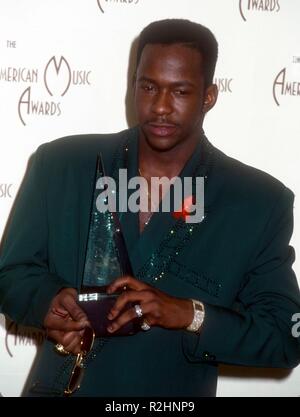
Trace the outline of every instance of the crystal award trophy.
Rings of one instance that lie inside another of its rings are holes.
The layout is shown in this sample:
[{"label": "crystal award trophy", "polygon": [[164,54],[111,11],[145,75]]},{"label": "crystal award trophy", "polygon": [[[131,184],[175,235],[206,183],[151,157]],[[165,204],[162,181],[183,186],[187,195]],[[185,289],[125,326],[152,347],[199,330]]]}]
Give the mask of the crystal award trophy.
[{"label": "crystal award trophy", "polygon": [[[93,196],[86,254],[84,270],[81,289],[78,299],[79,304],[86,313],[91,324],[95,332],[96,336],[122,336],[134,334],[140,330],[140,319],[135,319],[131,321],[112,334],[107,331],[110,322],[107,316],[117,297],[122,293],[107,294],[106,290],[109,285],[117,278],[124,275],[133,275],[132,269],[120,223],[117,215],[114,209],[109,206],[109,200],[108,196],[102,197],[101,194],[105,188],[104,183],[105,174],[101,154],[97,159],[96,175]],[[106,204],[106,210],[98,210],[97,205],[97,199],[102,198]],[[124,309],[133,308],[133,303],[128,303]]]}]

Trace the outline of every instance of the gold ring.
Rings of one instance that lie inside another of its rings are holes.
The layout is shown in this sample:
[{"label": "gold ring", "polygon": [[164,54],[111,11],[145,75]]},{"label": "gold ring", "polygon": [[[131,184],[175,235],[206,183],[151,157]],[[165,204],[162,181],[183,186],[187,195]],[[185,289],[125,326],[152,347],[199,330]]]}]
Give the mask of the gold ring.
[{"label": "gold ring", "polygon": [[56,344],[54,347],[55,351],[60,354],[64,356],[70,355],[70,352],[66,350],[62,344]]}]

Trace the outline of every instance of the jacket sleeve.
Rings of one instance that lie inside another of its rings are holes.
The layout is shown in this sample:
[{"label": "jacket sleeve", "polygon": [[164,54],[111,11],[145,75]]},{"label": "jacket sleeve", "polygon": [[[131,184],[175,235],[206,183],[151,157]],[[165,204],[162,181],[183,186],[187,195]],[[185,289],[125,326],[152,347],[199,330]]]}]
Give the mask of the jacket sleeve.
[{"label": "jacket sleeve", "polygon": [[183,332],[183,349],[188,360],[192,362],[210,362],[260,367],[273,367],[288,368],[295,367],[300,361],[300,339],[292,336],[293,315],[300,312],[300,298],[298,284],[292,268],[295,256],[293,248],[288,245],[293,229],[293,193],[285,187],[272,211],[259,242],[242,286],[237,296],[237,304],[239,308],[227,308],[205,304],[206,315],[200,335]]},{"label": "jacket sleeve", "polygon": [[18,323],[35,327],[42,328],[44,319],[52,299],[61,288],[71,286],[58,276],[49,273],[47,257],[47,243],[48,233],[45,179],[47,175],[43,170],[43,153],[44,145],[42,145],[31,158],[28,169],[14,204],[3,238],[0,256],[0,311]]}]

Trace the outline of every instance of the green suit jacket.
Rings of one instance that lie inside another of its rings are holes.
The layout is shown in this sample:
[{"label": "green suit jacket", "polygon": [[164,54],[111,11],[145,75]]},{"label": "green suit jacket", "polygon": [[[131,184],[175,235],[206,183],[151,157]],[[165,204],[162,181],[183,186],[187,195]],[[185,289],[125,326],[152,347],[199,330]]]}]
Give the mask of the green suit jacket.
[{"label": "green suit jacket", "polygon": [[[300,300],[297,282],[291,267],[294,260],[294,250],[288,245],[293,226],[293,193],[281,183],[268,175],[228,157],[211,145],[205,136],[201,136],[197,149],[182,171],[181,176],[205,176],[205,216],[202,222],[194,225],[188,224],[169,213],[155,213],[140,236],[138,225],[138,214],[125,213],[120,217],[135,276],[176,297],[200,299],[205,305],[206,318],[200,335],[180,330],[171,330],[155,327],[149,331],[126,337],[99,338],[87,360],[85,374],[78,396],[215,396],[219,363],[261,367],[295,367],[300,361],[299,339],[292,337],[292,315],[300,311]],[[110,135],[85,135],[63,138],[40,146],[33,157],[11,214],[3,241],[0,262],[0,303],[2,312],[18,323],[41,328],[51,301],[61,287],[80,287],[83,272],[97,153],[102,152],[107,174],[114,176],[119,167],[128,168],[129,178],[138,174],[138,127]],[[25,391],[25,395],[61,395],[68,381],[74,357],[63,358],[53,351],[53,342],[46,340],[37,357]]]}]

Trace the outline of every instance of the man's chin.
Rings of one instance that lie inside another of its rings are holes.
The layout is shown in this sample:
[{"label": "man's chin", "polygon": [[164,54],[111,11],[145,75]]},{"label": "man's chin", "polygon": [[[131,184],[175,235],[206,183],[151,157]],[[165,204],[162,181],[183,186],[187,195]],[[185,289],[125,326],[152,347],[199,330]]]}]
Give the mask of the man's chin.
[{"label": "man's chin", "polygon": [[146,137],[146,140],[149,146],[154,150],[158,152],[166,152],[175,148],[178,143],[178,142],[175,138],[163,137]]},{"label": "man's chin", "polygon": [[172,150],[180,141],[180,140],[177,136],[173,135],[167,136],[157,136],[147,132],[143,132],[143,134],[144,138],[148,145],[150,147],[154,150],[160,152],[167,152],[168,150]]}]

